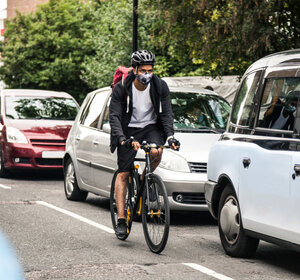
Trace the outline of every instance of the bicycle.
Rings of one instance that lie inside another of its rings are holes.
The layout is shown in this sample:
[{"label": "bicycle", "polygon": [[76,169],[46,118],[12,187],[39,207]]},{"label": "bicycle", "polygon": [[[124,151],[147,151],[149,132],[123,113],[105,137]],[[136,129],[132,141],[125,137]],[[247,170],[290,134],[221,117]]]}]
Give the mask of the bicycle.
[{"label": "bicycle", "polygon": [[[131,231],[132,221],[142,216],[143,231],[148,246],[151,251],[155,253],[159,253],[163,251],[167,243],[169,233],[170,219],[170,212],[167,192],[164,184],[161,178],[157,175],[151,172],[151,168],[150,153],[152,148],[162,148],[160,149],[170,148],[169,146],[149,144],[144,141],[140,148],[145,151],[145,158],[135,158],[135,162],[140,161],[145,162],[145,175],[142,182],[139,181],[140,175],[138,171],[139,166],[133,163],[130,172],[127,188],[127,192],[125,200],[125,220],[127,227],[127,234],[116,237],[121,240],[126,240]],[[115,198],[115,183],[118,173],[118,169],[114,174],[111,186],[110,201],[110,208],[113,227],[115,230],[117,223],[117,208]]]}]

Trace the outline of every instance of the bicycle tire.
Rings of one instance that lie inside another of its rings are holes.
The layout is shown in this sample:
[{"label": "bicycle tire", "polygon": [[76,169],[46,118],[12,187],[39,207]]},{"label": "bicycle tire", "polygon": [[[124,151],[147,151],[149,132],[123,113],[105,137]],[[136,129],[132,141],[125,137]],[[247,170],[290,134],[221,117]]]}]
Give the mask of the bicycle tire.
[{"label": "bicycle tire", "polygon": [[[119,172],[117,170],[114,174],[111,185],[110,196],[110,208],[112,223],[114,231],[117,225],[117,207],[115,199],[115,184],[116,178]],[[127,239],[129,235],[131,230],[132,222],[133,210],[129,200],[129,194],[128,190],[126,195],[125,202],[125,219],[127,226],[127,233],[124,235],[116,235],[119,240],[123,240],[123,241]]]},{"label": "bicycle tire", "polygon": [[[144,235],[148,246],[151,251],[158,254],[162,252],[166,246],[169,234],[170,220],[170,212],[168,198],[166,189],[164,184],[162,180],[159,176],[154,174],[149,178],[149,194],[150,204],[149,202],[150,209],[148,209],[147,200],[147,191],[146,186],[143,191],[142,206],[142,219]],[[152,188],[152,196],[150,190]]]}]

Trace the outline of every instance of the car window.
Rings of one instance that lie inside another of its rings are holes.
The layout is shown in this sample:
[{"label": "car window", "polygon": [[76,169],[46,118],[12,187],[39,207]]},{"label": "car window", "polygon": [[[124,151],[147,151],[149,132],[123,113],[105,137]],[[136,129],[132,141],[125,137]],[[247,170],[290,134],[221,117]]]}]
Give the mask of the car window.
[{"label": "car window", "polygon": [[288,130],[292,131],[294,126],[299,95],[300,95],[300,78],[298,77],[292,78],[273,78],[267,79],[265,85],[258,117],[257,126],[258,127],[277,130]]},{"label": "car window", "polygon": [[172,108],[174,116],[174,126],[175,130],[193,130],[197,129],[200,130],[204,128],[221,129],[225,129],[230,111],[230,105],[222,98],[218,96],[214,95],[197,93],[181,92],[170,92],[170,96]]},{"label": "car window", "polygon": [[77,104],[70,98],[48,97],[19,96],[5,96],[5,103],[6,117],[12,119],[49,119],[70,120],[74,120],[76,116],[79,109]]},{"label": "car window", "polygon": [[245,126],[249,126],[250,117],[253,109],[254,101],[254,96],[257,90],[259,83],[261,72],[262,71],[258,71],[251,74],[246,77],[243,81],[236,98],[232,110],[231,122],[238,125]]},{"label": "car window", "polygon": [[94,97],[90,103],[86,110],[83,114],[84,114],[84,118],[82,118],[81,123],[82,125],[90,127],[97,128],[97,127],[104,103],[108,94],[108,92],[104,92],[103,91],[96,93]]},{"label": "car window", "polygon": [[110,97],[106,105],[103,118],[102,126],[106,124],[109,124],[109,108],[111,97]]}]

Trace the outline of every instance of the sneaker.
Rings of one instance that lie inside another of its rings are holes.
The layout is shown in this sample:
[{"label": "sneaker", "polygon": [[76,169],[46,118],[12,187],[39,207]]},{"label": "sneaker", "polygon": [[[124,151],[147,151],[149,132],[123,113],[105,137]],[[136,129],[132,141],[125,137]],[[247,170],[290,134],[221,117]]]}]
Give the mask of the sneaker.
[{"label": "sneaker", "polygon": [[127,233],[127,229],[125,221],[125,219],[118,219],[118,222],[116,227],[115,230],[116,235],[121,236],[126,234]]}]

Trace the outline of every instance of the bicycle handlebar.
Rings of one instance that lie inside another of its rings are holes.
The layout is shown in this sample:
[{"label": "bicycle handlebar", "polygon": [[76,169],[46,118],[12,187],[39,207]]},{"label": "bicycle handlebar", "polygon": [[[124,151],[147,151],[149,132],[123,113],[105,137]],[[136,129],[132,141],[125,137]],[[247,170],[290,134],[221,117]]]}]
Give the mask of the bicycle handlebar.
[{"label": "bicycle handlebar", "polygon": [[146,143],[142,142],[144,143],[140,144],[140,148],[144,149],[151,148],[159,148],[163,149],[167,148],[171,148],[170,146],[166,145],[158,145],[154,143]]},{"label": "bicycle handlebar", "polygon": [[[144,150],[149,149],[151,150],[153,148],[162,149],[166,149],[173,148],[169,145],[158,145],[154,143],[147,143],[145,140],[141,143],[139,143],[137,140],[136,141],[132,135],[128,140],[125,141],[131,140],[130,141],[130,144],[131,146],[133,142],[138,142],[140,145],[140,148]],[[179,147],[178,149],[175,150],[179,151]]]}]

